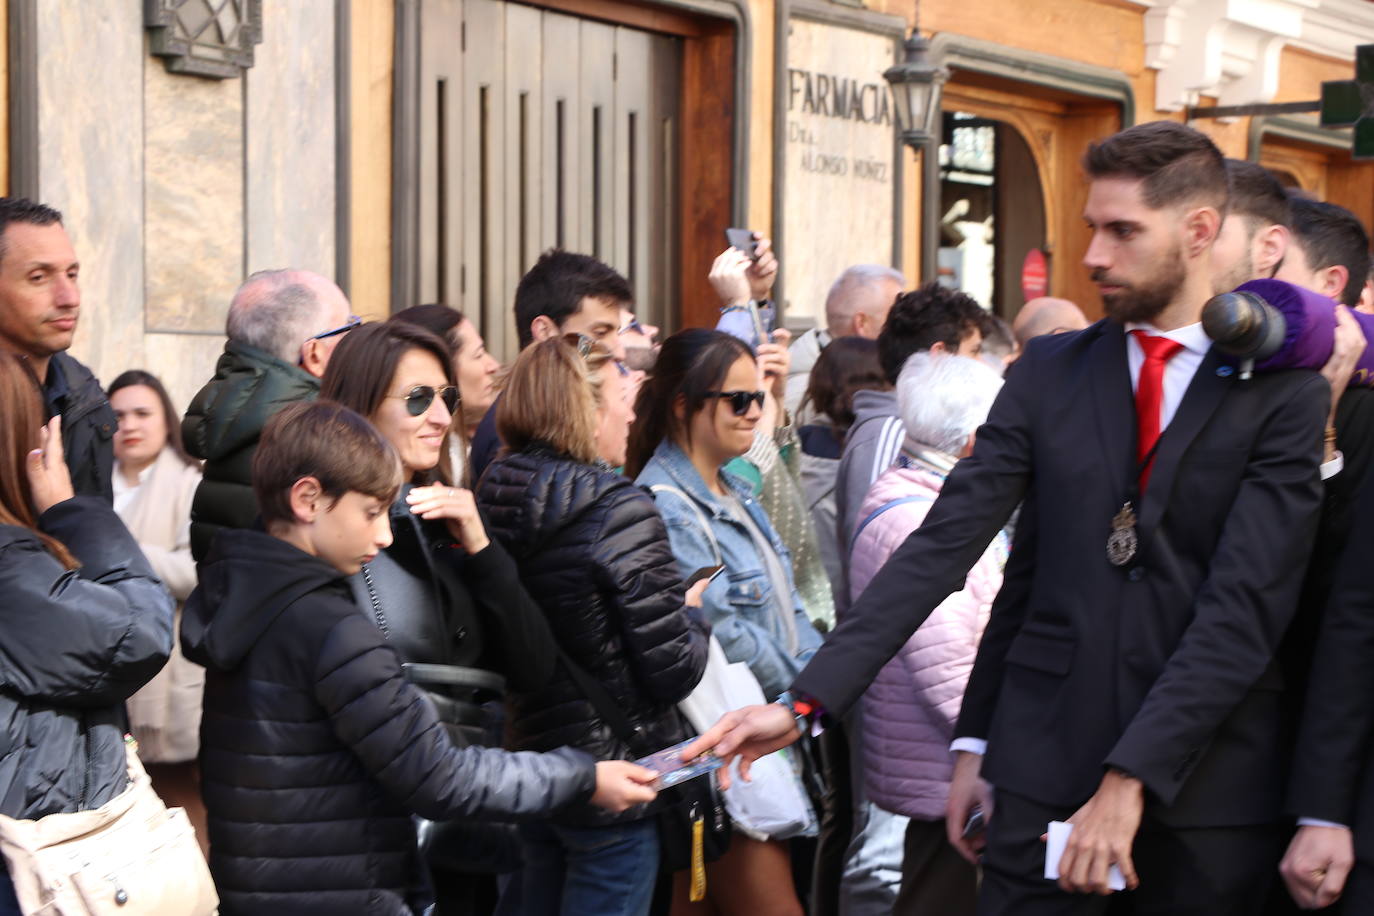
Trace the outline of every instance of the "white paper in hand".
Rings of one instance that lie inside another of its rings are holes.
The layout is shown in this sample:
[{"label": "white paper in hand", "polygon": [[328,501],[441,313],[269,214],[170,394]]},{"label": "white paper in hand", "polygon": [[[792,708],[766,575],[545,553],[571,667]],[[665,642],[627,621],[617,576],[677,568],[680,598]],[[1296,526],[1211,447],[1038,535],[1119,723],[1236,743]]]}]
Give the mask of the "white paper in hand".
[{"label": "white paper in hand", "polygon": [[[1044,875],[1046,879],[1059,880],[1059,864],[1074,825],[1064,822],[1049,822],[1047,833],[1046,857]],[[1111,889],[1117,891],[1125,890],[1126,886],[1124,877],[1117,864],[1112,864],[1109,869],[1108,884]]]}]

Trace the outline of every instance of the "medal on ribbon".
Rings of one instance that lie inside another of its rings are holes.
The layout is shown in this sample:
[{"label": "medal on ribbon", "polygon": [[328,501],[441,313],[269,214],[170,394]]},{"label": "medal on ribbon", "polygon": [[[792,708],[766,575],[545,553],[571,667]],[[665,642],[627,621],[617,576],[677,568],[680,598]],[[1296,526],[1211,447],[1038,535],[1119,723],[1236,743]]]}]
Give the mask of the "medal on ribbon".
[{"label": "medal on ribbon", "polygon": [[1112,530],[1107,541],[1107,558],[1112,565],[1119,567],[1127,565],[1135,557],[1138,546],[1138,538],[1136,532],[1136,516],[1131,502],[1127,501],[1111,521]]}]

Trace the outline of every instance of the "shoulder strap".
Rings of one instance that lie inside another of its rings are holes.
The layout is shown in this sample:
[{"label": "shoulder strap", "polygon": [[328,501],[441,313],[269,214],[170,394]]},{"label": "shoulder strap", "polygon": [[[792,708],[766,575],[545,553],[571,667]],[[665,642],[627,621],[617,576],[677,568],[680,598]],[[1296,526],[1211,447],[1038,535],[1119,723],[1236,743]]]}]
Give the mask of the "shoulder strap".
[{"label": "shoulder strap", "polygon": [[704,533],[711,547],[715,565],[724,565],[723,557],[717,540],[708,521],[695,501],[677,488],[663,484],[650,485],[650,489],[657,499],[657,494],[670,493],[676,496],[686,504],[696,518]]},{"label": "shoulder strap", "polygon": [[869,524],[887,511],[900,505],[923,501],[934,502],[931,497],[923,495],[912,495],[888,501],[876,508],[866,517],[862,521],[856,529],[850,543],[850,553],[852,554],[854,547],[857,543],[860,536]]},{"label": "shoulder strap", "polygon": [[569,674],[600,717],[610,728],[613,733],[630,748],[632,753],[641,754],[643,750],[638,747],[641,736],[641,730],[632,724],[621,705],[614,700],[604,686],[571,658],[565,650],[558,646],[559,654]]}]

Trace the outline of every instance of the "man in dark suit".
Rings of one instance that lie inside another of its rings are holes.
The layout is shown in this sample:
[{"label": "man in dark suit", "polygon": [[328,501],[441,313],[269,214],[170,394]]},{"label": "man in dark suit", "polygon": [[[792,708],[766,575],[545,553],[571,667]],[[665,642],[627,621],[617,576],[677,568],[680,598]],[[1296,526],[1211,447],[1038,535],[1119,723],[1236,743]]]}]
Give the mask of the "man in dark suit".
[{"label": "man in dark suit", "polygon": [[[1206,136],[1174,122],[1138,125],[1089,148],[1083,164],[1092,185],[1084,214],[1094,234],[1085,258],[1110,316],[1083,331],[1033,341],[1014,366],[971,455],[956,468],[924,525],[901,547],[793,685],[793,712],[843,713],[937,603],[955,589],[996,531],[1024,499],[1011,559],[972,673],[952,748],[959,751],[947,814],[952,841],[971,857],[983,846],[980,914],[1093,914],[1107,911],[1108,870],[1118,864],[1132,893],[1110,902],[1114,912],[1247,916],[1260,910],[1281,850],[1280,687],[1274,652],[1293,613],[1321,499],[1318,470],[1330,386],[1315,372],[1279,372],[1246,380],[1213,349],[1199,326],[1200,309],[1211,294],[1210,251],[1226,208],[1227,183],[1221,155]],[[787,742],[797,731],[786,711],[775,704],[731,713],[698,743],[748,758]],[[1055,820],[1073,823],[1058,885],[1043,878],[1046,824]],[[962,838],[961,827],[979,803],[987,817],[986,845]]]}]

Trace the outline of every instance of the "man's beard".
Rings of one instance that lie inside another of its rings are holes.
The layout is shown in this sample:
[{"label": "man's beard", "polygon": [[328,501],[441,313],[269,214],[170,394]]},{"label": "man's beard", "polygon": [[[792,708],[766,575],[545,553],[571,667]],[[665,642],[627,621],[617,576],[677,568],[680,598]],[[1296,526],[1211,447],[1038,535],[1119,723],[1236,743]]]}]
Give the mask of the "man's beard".
[{"label": "man's beard", "polygon": [[1226,274],[1213,278],[1213,294],[1219,294],[1229,292],[1235,289],[1239,286],[1256,278],[1253,259],[1248,247],[1242,256]]},{"label": "man's beard", "polygon": [[1141,284],[1128,284],[1110,276],[1105,269],[1097,268],[1092,271],[1092,281],[1121,287],[1119,292],[1102,296],[1106,314],[1118,322],[1125,323],[1133,322],[1148,323],[1164,311],[1173,301],[1181,289],[1186,279],[1186,269],[1181,246],[1177,246],[1164,257],[1154,278]]}]

